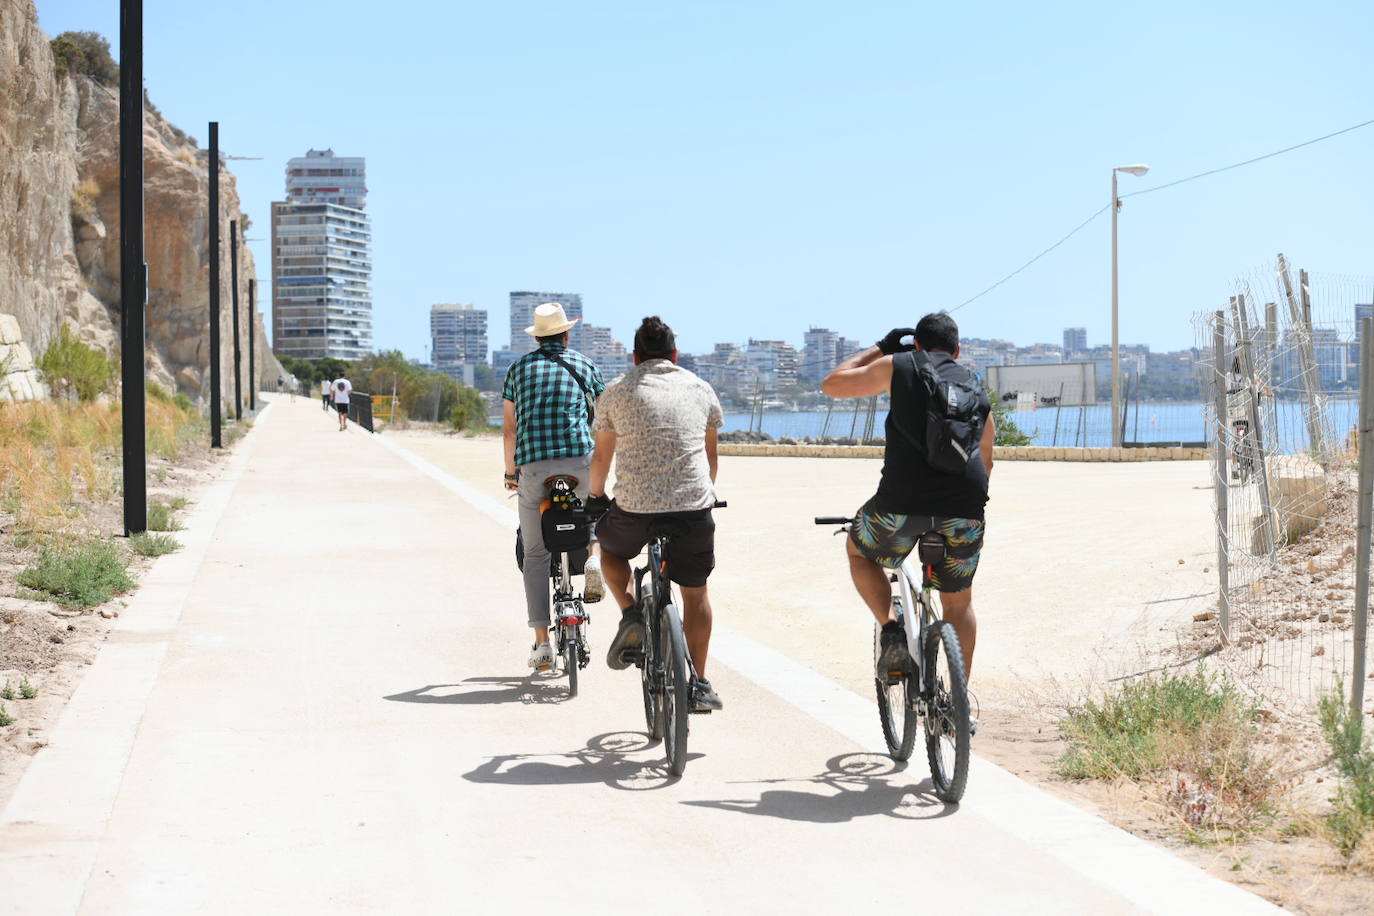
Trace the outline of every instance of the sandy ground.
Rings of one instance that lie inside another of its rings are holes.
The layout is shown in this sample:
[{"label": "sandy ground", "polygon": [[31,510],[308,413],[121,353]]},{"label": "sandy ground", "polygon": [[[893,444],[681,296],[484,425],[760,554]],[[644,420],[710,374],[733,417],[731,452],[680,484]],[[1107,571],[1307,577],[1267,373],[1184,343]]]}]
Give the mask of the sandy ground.
[{"label": "sandy ground", "polygon": [[[1169,814],[1130,786],[1070,782],[1053,775],[1052,762],[1064,749],[1054,722],[1066,707],[1107,686],[1110,679],[1177,662],[1194,637],[1193,613],[1213,599],[1215,547],[1209,469],[1205,462],[1094,464],[1003,461],[994,470],[985,547],[975,585],[979,637],[972,688],[981,706],[982,720],[976,753],[1136,833],[1155,839],[1214,873],[1300,912],[1364,913],[1374,881],[1336,871],[1334,852],[1319,836],[1256,839],[1248,844],[1202,847],[1183,843]],[[879,460],[722,457],[717,492],[730,506],[718,514],[717,569],[711,581],[716,619],[863,695],[871,693],[869,617],[851,590],[839,539],[812,524],[813,516],[849,514],[871,494],[881,468]],[[502,499],[500,439],[426,431],[396,431],[393,440],[495,499]],[[1286,748],[1296,799],[1321,806],[1330,791],[1311,761],[1316,744],[1308,733],[1301,748]],[[513,625],[523,610],[513,601]],[[510,588],[519,588],[512,568]]]}]

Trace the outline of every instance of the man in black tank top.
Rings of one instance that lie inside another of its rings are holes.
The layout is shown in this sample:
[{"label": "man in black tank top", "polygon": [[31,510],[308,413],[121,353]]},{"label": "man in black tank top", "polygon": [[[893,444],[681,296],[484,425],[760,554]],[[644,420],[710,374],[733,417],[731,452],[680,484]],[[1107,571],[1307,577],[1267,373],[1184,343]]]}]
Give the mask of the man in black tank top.
[{"label": "man in black tank top", "polygon": [[959,336],[956,322],[945,312],[926,314],[915,328],[895,328],[875,345],[843,362],[822,382],[822,391],[834,398],[868,397],[887,391],[890,395],[883,469],[877,492],[857,511],[846,546],[851,575],[857,590],[876,619],[882,624],[880,670],[890,671],[909,666],[904,632],[891,618],[892,592],[886,569],[898,569],[924,532],[939,530],[949,546],[946,560],[933,570],[944,618],[954,626],[962,648],[966,675],[971,672],[977,630],[972,600],[972,583],[981,550],[995,431],[988,395],[982,394],[975,413],[983,431],[961,471],[951,473],[933,466],[926,455],[927,389],[922,383],[914,351],[924,351],[940,380],[962,382],[972,378],[968,370],[958,364]]}]

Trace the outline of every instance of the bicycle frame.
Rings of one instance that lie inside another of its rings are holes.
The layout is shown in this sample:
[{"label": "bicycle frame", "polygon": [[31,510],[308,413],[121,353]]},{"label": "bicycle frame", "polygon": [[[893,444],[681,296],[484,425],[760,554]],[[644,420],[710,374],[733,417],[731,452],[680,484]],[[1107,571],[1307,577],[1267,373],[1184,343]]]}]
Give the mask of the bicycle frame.
[{"label": "bicycle frame", "polygon": [[904,618],[903,625],[909,654],[914,666],[915,683],[923,686],[925,661],[922,649],[927,628],[941,618],[936,611],[929,583],[928,571],[915,556],[917,552],[913,551],[902,564],[896,577]]}]

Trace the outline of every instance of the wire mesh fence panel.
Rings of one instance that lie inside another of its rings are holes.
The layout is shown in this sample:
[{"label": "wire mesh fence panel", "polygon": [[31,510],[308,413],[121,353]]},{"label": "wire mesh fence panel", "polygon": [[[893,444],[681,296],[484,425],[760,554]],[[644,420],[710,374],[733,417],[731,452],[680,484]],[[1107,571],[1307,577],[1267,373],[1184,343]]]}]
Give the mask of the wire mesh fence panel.
[{"label": "wire mesh fence panel", "polygon": [[1311,274],[1291,268],[1280,255],[1277,265],[1239,278],[1224,309],[1196,316],[1197,346],[1211,355],[1201,367],[1209,399],[1203,406],[1205,437],[1213,447],[1212,473],[1218,535],[1218,598],[1215,610],[1195,616],[1191,648],[1203,651],[1220,646],[1219,658],[1239,678],[1279,708],[1296,713],[1348,680],[1352,664],[1352,613],[1354,604],[1358,394],[1359,376],[1356,314],[1368,314],[1371,279]]}]

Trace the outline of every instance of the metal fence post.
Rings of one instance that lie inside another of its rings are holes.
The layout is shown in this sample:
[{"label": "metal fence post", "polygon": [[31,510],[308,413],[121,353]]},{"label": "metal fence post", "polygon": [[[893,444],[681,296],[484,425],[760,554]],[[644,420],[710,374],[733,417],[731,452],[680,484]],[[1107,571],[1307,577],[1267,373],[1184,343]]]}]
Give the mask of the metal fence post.
[{"label": "metal fence post", "polygon": [[1355,606],[1353,616],[1353,653],[1351,699],[1352,717],[1359,723],[1362,719],[1367,654],[1368,605],[1370,584],[1371,516],[1374,511],[1374,319],[1364,318],[1359,320],[1360,360],[1359,464],[1356,551]]},{"label": "metal fence post", "polygon": [[1278,532],[1277,519],[1272,506],[1273,493],[1270,488],[1267,457],[1264,445],[1263,417],[1260,405],[1260,375],[1256,367],[1250,330],[1246,316],[1246,297],[1242,294],[1236,297],[1237,313],[1240,319],[1241,335],[1239,341],[1239,350],[1248,398],[1248,412],[1251,425],[1249,433],[1249,449],[1257,464],[1259,473],[1261,507],[1264,521],[1267,551],[1271,562],[1277,562]]},{"label": "metal fence post", "polygon": [[1214,486],[1216,502],[1218,588],[1219,592],[1218,619],[1218,634],[1223,645],[1230,645],[1230,614],[1228,548],[1228,487],[1226,399],[1225,344],[1225,319],[1223,310],[1214,312],[1213,379],[1216,416],[1215,431],[1215,475]]},{"label": "metal fence post", "polygon": [[249,377],[249,410],[257,411],[256,396],[258,388],[255,360],[255,337],[257,312],[256,307],[256,278],[249,278],[247,282],[249,326],[248,333]]},{"label": "metal fence post", "polygon": [[1294,292],[1289,268],[1285,257],[1281,252],[1278,256],[1278,270],[1290,311],[1291,327],[1296,339],[1301,378],[1307,403],[1306,416],[1310,448],[1324,468],[1328,463],[1322,425],[1323,417],[1320,393],[1320,376],[1313,347],[1309,300],[1305,271],[1301,271],[1303,303],[1301,307]]},{"label": "metal fence post", "polygon": [[144,67],[143,0],[122,0],[120,7],[120,102],[119,129],[121,347],[122,351],[120,398],[121,404],[124,534],[130,535],[147,530],[146,401],[146,347],[145,314],[148,284],[145,257],[144,168],[144,119],[143,80]]}]

